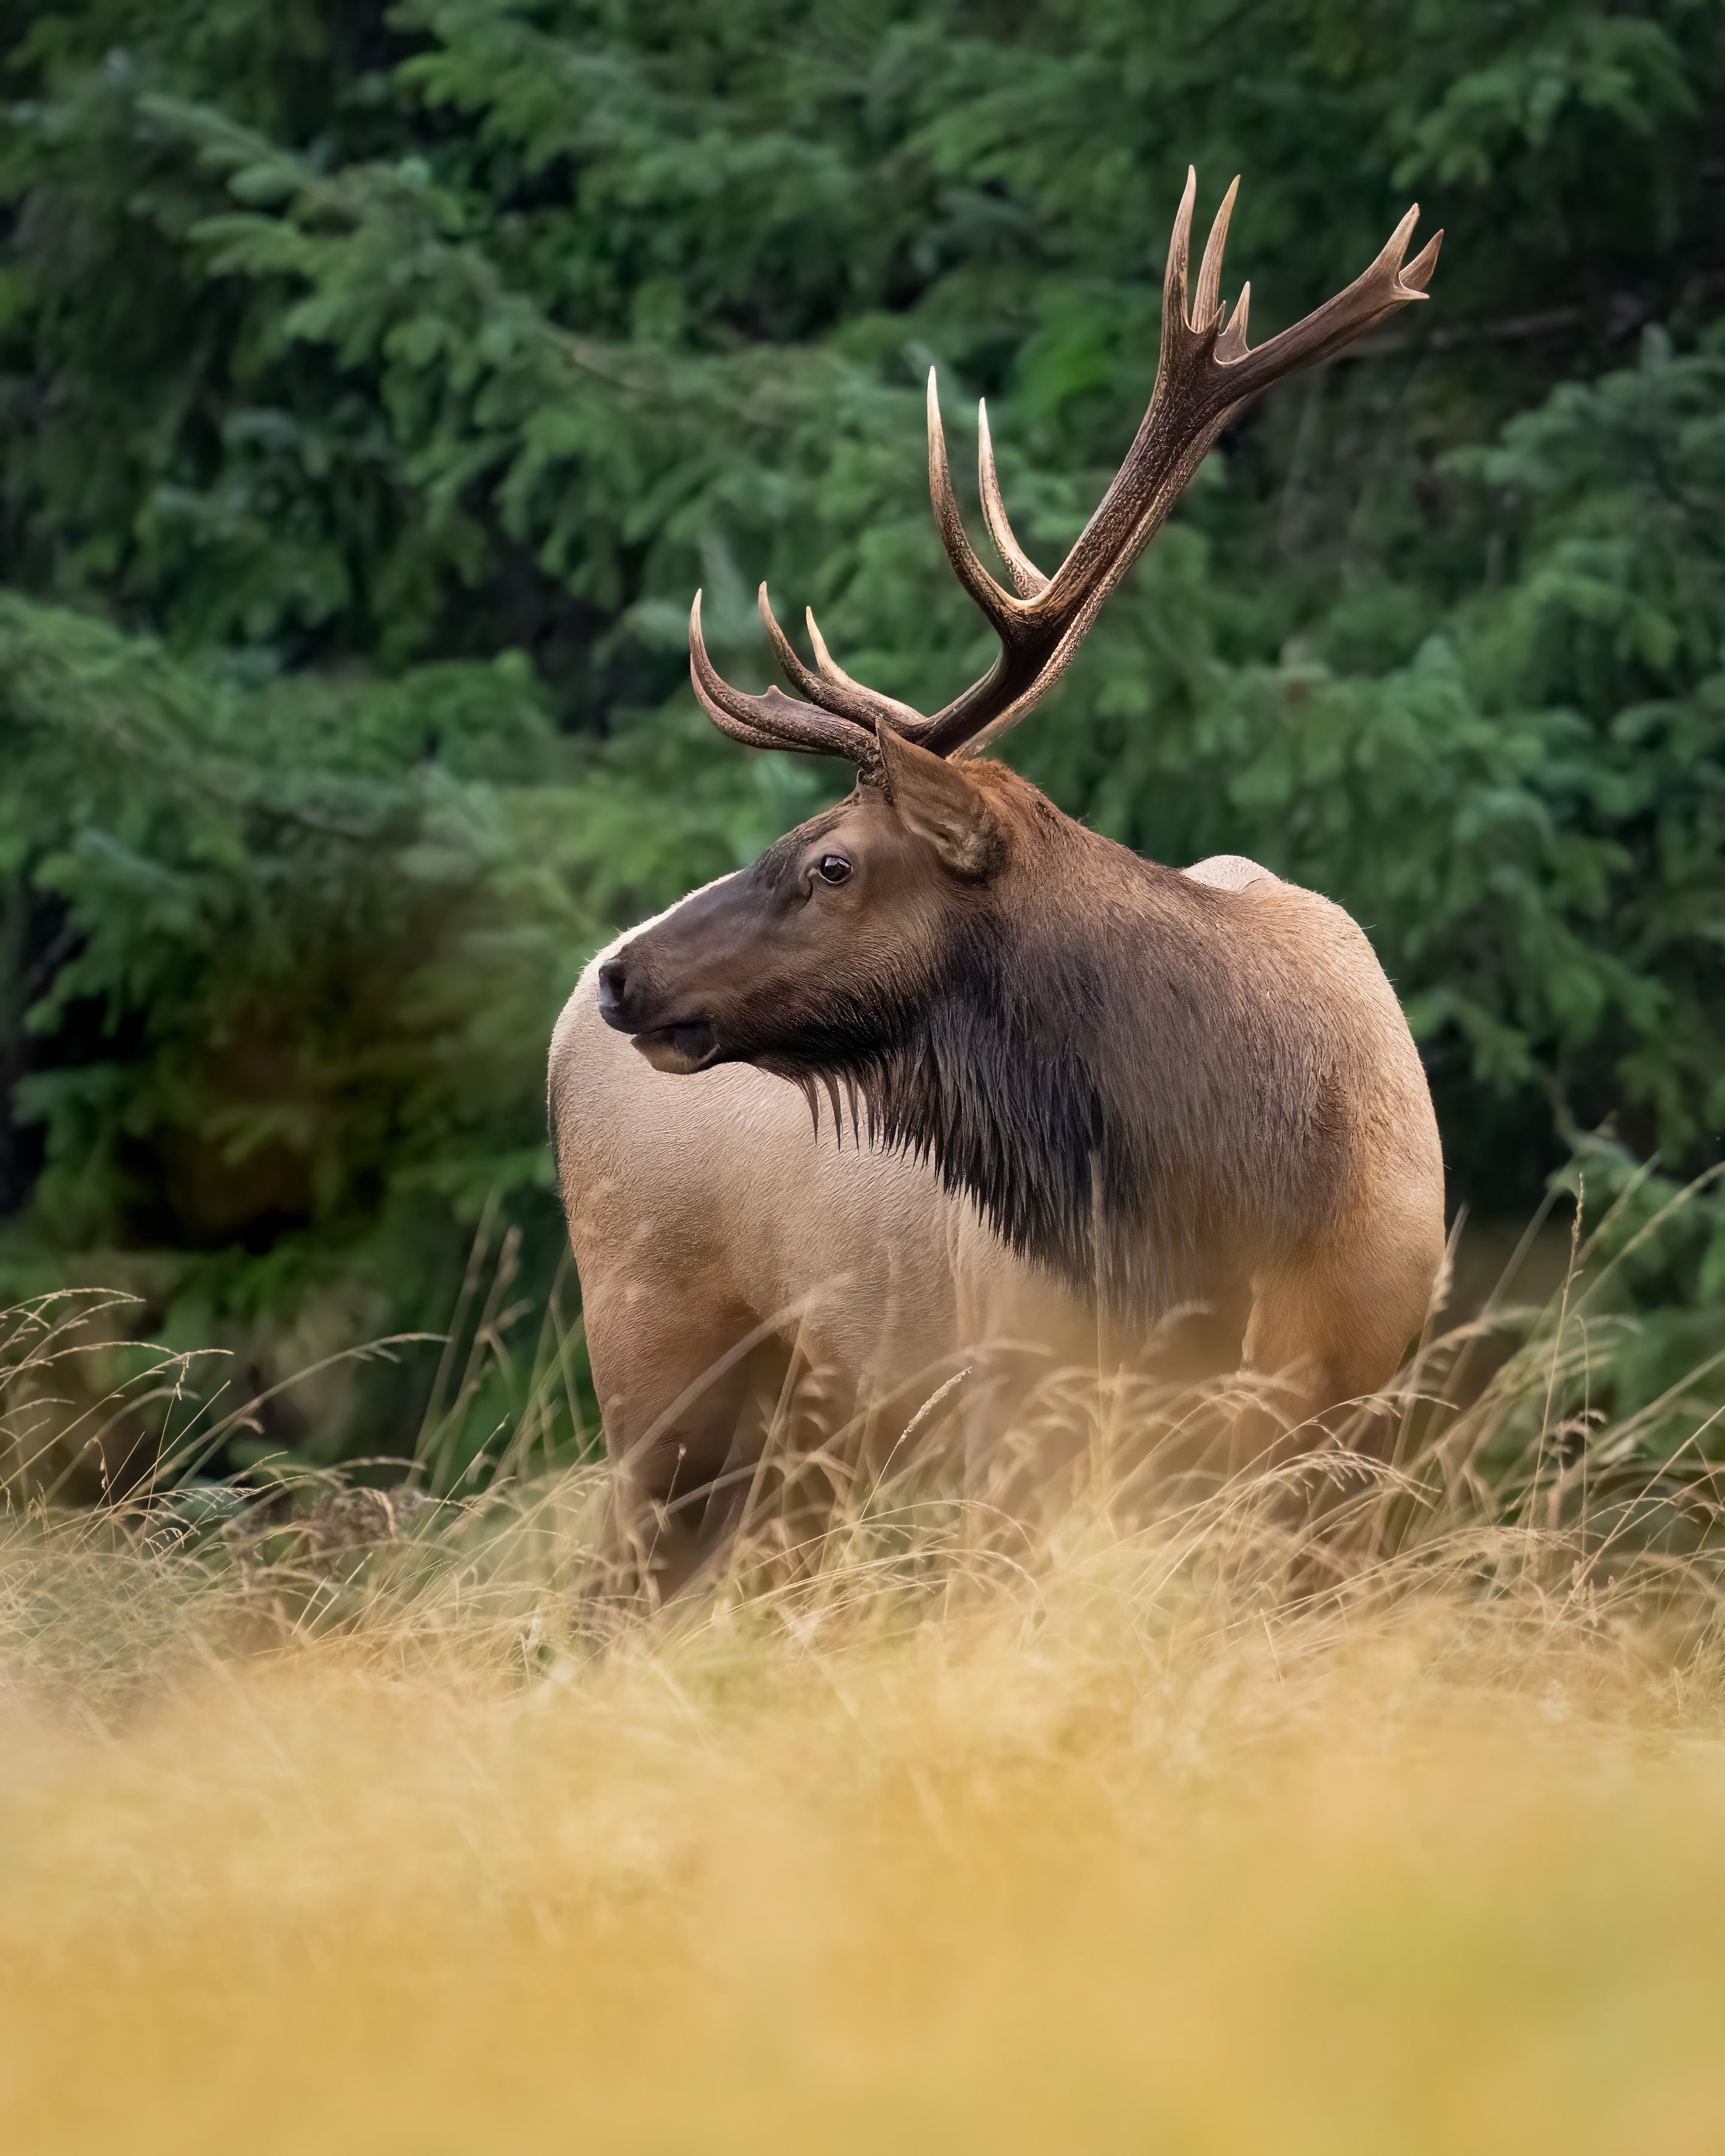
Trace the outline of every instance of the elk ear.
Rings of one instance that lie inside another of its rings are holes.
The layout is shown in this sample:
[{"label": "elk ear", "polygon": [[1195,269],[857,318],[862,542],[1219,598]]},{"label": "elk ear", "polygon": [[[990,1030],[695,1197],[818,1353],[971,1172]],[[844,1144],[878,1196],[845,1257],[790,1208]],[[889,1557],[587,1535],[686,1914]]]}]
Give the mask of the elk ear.
[{"label": "elk ear", "polygon": [[993,870],[1004,850],[1004,834],[980,788],[958,767],[899,735],[883,722],[878,723],[879,767],[876,783],[906,826],[932,844],[948,870],[966,880],[981,880]]}]

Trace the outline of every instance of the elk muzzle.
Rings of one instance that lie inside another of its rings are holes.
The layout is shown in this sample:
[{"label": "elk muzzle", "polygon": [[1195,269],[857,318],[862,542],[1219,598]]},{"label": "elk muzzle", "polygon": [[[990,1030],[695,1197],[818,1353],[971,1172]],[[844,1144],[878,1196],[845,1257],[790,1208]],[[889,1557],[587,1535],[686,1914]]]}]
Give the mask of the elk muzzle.
[{"label": "elk muzzle", "polygon": [[609,1026],[632,1035],[634,1047],[655,1070],[685,1075],[707,1067],[717,1056],[718,1043],[711,1020],[701,1012],[667,1016],[670,1007],[654,980],[652,971],[631,944],[599,967],[597,998],[601,1015]]}]

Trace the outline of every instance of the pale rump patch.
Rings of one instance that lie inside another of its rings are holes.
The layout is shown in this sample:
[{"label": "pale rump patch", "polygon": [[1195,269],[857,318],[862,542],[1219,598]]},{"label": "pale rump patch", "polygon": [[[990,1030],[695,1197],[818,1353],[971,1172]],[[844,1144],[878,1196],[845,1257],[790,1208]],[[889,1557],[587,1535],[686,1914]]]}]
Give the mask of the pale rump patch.
[{"label": "pale rump patch", "polygon": [[1221,889],[1235,891],[1259,880],[1274,880],[1270,871],[1245,857],[1232,855],[1214,855],[1184,869],[1182,873],[1190,880]]}]

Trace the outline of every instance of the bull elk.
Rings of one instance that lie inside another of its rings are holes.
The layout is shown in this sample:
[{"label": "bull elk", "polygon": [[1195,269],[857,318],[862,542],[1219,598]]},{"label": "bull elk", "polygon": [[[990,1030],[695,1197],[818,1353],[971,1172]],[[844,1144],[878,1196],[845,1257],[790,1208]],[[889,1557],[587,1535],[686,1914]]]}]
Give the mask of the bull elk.
[{"label": "bull elk", "polygon": [[990,670],[932,716],[864,686],[833,660],[810,613],[811,667],[797,654],[760,588],[762,620],[794,695],[741,692],[720,677],[691,609],[691,680],[716,726],[742,745],[844,757],[857,773],[849,798],[600,955],[566,1009],[552,1053],[552,1113],[608,1435],[632,1501],[657,1517],[747,1456],[744,1393],[779,1382],[783,1309],[813,1281],[839,1280],[825,1349],[855,1403],[911,1369],[952,1363],[993,1325],[1101,1327],[1125,1356],[1183,1306],[1209,1311],[1244,1366],[1283,1379],[1297,1416],[1320,1417],[1387,1381],[1424,1319],[1443,1250],[1442,1158],[1424,1071],[1397,1000],[1359,927],[1336,905],[1235,856],[1178,870],[1143,860],[1068,818],[1023,778],[976,753],[1026,715],[1060,676],[1102,604],[1164,521],[1201,459],[1247,401],[1424,295],[1442,234],[1404,265],[1417,207],[1358,280],[1256,350],[1246,343],[1248,285],[1230,314],[1219,298],[1222,249],[1237,181],[1217,213],[1189,305],[1187,263],[1196,177],[1189,174],[1168,249],[1156,389],[1127,458],[1064,562],[1046,576],[1013,535],[980,413],[980,501],[1013,588],[1000,585],[971,547],[951,484],[932,373],[927,405],[933,515],[953,570],[999,637]]}]

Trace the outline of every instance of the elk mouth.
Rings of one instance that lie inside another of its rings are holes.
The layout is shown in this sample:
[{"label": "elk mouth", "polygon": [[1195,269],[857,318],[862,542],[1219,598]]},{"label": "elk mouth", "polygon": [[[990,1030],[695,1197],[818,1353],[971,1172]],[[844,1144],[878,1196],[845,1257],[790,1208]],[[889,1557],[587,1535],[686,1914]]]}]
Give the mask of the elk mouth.
[{"label": "elk mouth", "polygon": [[673,1075],[690,1075],[706,1068],[718,1057],[718,1042],[711,1021],[701,1016],[632,1034],[632,1044],[654,1069]]}]

